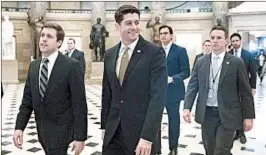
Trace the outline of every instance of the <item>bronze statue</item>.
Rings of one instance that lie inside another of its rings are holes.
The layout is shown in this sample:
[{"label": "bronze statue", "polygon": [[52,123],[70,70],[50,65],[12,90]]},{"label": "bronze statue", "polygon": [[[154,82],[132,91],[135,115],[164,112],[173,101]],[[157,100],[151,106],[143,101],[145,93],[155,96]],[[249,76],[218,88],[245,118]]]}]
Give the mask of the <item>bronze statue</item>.
[{"label": "bronze statue", "polygon": [[27,13],[28,17],[27,20],[28,24],[31,28],[32,30],[31,35],[32,41],[32,45],[31,50],[32,48],[33,59],[36,59],[41,56],[41,54],[39,48],[39,44],[40,34],[42,27],[44,24],[44,20],[43,16],[41,16],[34,20],[32,19],[31,18],[29,10]]},{"label": "bronze statue", "polygon": [[220,18],[219,18],[215,21],[217,21],[217,26],[222,26],[222,22]]},{"label": "bronze statue", "polygon": [[94,49],[95,54],[95,58],[94,61],[98,61],[98,49],[99,47],[100,61],[103,61],[105,49],[105,37],[109,37],[109,33],[106,29],[104,25],[101,24],[101,19],[99,16],[97,19],[97,23],[92,26],[90,37],[91,42],[89,46],[90,46],[91,49]]},{"label": "bronze statue", "polygon": [[153,38],[152,42],[160,46],[161,46],[161,44],[159,36],[159,27],[163,25],[164,24],[160,23],[160,19],[157,15],[157,17],[155,17],[155,23],[151,24],[151,20],[147,22],[149,23],[146,24],[146,28],[152,28],[153,32],[153,36],[152,40]]}]

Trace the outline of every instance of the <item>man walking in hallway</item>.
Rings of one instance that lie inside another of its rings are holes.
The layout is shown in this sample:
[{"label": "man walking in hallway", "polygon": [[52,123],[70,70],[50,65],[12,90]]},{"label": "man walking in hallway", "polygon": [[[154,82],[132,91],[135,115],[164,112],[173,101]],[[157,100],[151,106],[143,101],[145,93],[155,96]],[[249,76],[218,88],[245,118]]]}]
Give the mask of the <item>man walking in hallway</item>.
[{"label": "man walking in hallway", "polygon": [[[241,47],[242,41],[241,43],[242,38],[240,34],[238,33],[233,33],[230,37],[231,45],[232,43],[233,48],[229,53],[233,54],[233,55],[243,59],[244,63],[245,63],[246,69],[249,79],[250,85],[252,89],[252,94],[255,95],[256,91],[256,81],[257,77],[256,72],[256,63],[255,59],[251,53]],[[236,131],[235,140],[239,138],[240,138],[240,142],[243,144],[246,143],[246,137],[244,133],[244,129],[242,127],[241,129]]]},{"label": "man walking in hallway", "polygon": [[164,105],[166,99],[167,83],[167,71],[165,55],[163,49],[145,40],[139,35],[140,31],[140,11],[135,7],[131,5],[123,5],[115,13],[116,28],[120,35],[121,41],[116,45],[106,51],[104,62],[104,70],[102,90],[101,128],[105,131],[103,143],[103,155],[146,155],[155,154],[154,148],[154,144],[156,140],[161,122]]},{"label": "man walking in hallway", "polygon": [[32,113],[34,111],[39,142],[40,142],[46,155],[66,155],[70,143],[74,141],[72,150],[75,150],[75,155],[79,155],[83,150],[85,141],[87,138],[87,105],[86,100],[83,69],[80,62],[74,59],[72,59],[60,53],[58,50],[62,44],[65,34],[61,26],[55,23],[47,23],[42,27],[39,44],[42,57],[30,63],[22,100],[17,117],[13,139],[15,146],[22,150],[23,138],[23,132],[26,127]]},{"label": "man walking in hallway", "polygon": [[228,32],[223,26],[214,26],[210,32],[210,37],[212,49],[212,53],[208,55],[201,57],[197,61],[187,88],[187,92],[185,97],[183,117],[186,122],[191,123],[191,112],[196,96],[198,95],[195,119],[196,122],[202,124],[202,137],[206,155],[230,155],[235,131],[243,127],[245,132],[251,130],[253,126],[253,119],[255,118],[254,101],[245,66],[242,60],[226,52],[225,48],[228,40]]},{"label": "man walking in hallway", "polygon": [[180,133],[180,116],[179,109],[181,100],[184,100],[185,92],[185,86],[183,81],[190,76],[190,70],[189,61],[186,49],[177,45],[172,42],[173,36],[173,31],[171,27],[166,25],[164,25],[159,28],[160,38],[161,43],[162,41],[162,47],[165,49],[167,61],[168,75],[168,82],[166,102],[166,109],[168,114],[169,140],[169,151],[170,149],[169,155],[177,155],[178,153],[177,146],[178,148],[178,141]]}]

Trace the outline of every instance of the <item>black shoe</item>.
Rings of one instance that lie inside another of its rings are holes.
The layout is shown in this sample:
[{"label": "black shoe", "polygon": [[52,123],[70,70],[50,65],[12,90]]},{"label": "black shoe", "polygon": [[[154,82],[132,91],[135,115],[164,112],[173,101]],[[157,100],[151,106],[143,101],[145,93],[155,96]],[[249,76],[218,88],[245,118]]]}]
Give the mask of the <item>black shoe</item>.
[{"label": "black shoe", "polygon": [[162,150],[158,151],[157,150],[156,155],[161,155],[162,154],[161,151]]},{"label": "black shoe", "polygon": [[240,142],[243,144],[245,144],[247,140],[245,135],[241,135],[240,138]]},{"label": "black shoe", "polygon": [[178,155],[177,150],[178,149],[174,149],[170,150],[170,151],[168,155]]}]

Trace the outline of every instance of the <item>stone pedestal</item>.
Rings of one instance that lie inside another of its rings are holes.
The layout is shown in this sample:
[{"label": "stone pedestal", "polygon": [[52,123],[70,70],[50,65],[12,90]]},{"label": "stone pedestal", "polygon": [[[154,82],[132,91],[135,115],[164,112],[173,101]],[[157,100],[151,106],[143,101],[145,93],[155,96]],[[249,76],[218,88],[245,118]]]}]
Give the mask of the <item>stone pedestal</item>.
[{"label": "stone pedestal", "polygon": [[91,71],[90,78],[88,82],[90,83],[88,84],[100,84],[101,86],[102,82],[104,67],[104,63],[102,62],[92,62]]},{"label": "stone pedestal", "polygon": [[227,28],[228,30],[228,20],[227,15],[229,7],[229,3],[227,2],[213,2],[213,26],[216,25],[217,25],[217,19],[220,19],[221,20],[221,24]]},{"label": "stone pedestal", "polygon": [[19,83],[18,76],[18,64],[17,60],[2,60],[2,82],[5,83]]}]

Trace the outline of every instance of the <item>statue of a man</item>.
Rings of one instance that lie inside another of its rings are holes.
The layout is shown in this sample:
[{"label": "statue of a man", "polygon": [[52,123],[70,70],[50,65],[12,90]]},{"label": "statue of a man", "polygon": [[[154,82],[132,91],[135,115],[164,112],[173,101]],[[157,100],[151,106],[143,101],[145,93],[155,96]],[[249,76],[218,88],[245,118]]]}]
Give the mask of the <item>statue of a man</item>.
[{"label": "statue of a man", "polygon": [[93,48],[95,53],[95,57],[94,61],[98,61],[98,49],[99,47],[100,61],[103,61],[105,49],[105,37],[109,37],[109,33],[106,29],[104,25],[101,24],[101,19],[99,16],[97,19],[97,23],[92,26],[90,37],[91,43],[90,42],[90,47],[92,50]]},{"label": "statue of a man", "polygon": [[44,24],[44,20],[43,16],[38,17],[38,18],[33,20],[30,15],[30,14],[29,10],[27,13],[28,17],[27,22],[28,20],[28,25],[32,28],[33,32],[32,33],[32,45],[33,55],[33,59],[36,59],[41,55],[39,49],[39,41],[41,29]]},{"label": "statue of a man", "polygon": [[161,44],[159,36],[159,27],[163,25],[164,24],[160,23],[160,19],[157,15],[157,17],[155,17],[155,23],[151,23],[151,20],[147,22],[149,23],[146,24],[146,28],[152,28],[153,32],[153,39],[152,37],[153,41],[152,39],[153,43],[154,43],[160,46]]},{"label": "statue of a man", "polygon": [[4,22],[2,24],[2,54],[4,58],[7,57],[11,57],[9,56],[13,57],[15,53],[14,52],[15,49],[13,49],[13,40],[14,30],[14,26],[12,22],[10,21],[9,20],[9,16],[4,16]]}]

